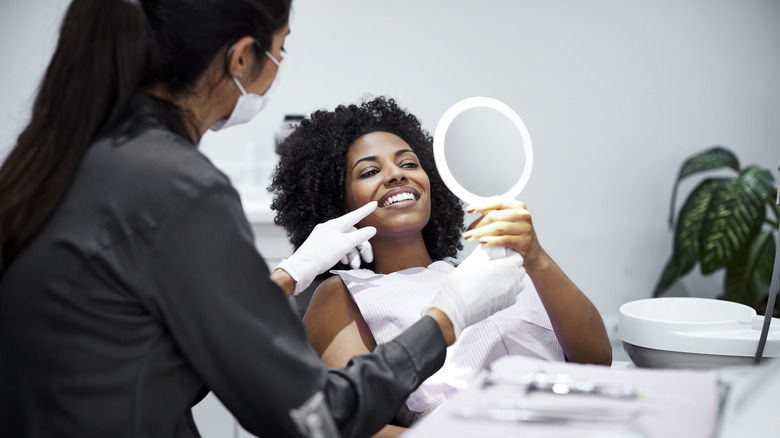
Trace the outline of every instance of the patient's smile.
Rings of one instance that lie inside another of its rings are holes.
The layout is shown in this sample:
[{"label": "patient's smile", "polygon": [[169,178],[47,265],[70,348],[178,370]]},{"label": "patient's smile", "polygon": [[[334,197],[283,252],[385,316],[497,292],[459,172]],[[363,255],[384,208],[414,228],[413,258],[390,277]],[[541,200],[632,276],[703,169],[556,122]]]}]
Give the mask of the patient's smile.
[{"label": "patient's smile", "polygon": [[355,140],[347,152],[345,175],[345,210],[351,211],[371,201],[377,201],[378,209],[358,223],[358,227],[373,226],[378,230],[373,239],[397,239],[409,236],[416,239],[429,221],[431,205],[430,192],[430,181],[419,159],[409,144],[395,134],[381,131],[376,131],[364,135]]},{"label": "patient's smile", "polygon": [[405,208],[415,205],[420,196],[418,191],[410,187],[393,190],[383,196],[378,203],[381,208],[387,208],[392,206],[394,208]]}]

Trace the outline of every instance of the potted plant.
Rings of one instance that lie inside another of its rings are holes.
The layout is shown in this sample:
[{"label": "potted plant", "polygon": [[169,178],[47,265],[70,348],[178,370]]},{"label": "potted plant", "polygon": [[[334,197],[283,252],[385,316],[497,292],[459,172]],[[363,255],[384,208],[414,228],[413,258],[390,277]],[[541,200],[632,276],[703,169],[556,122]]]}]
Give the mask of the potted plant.
[{"label": "potted plant", "polygon": [[[721,298],[748,305],[763,314],[772,274],[776,243],[773,234],[780,220],[780,212],[775,201],[777,194],[773,177],[770,171],[754,165],[742,169],[736,156],[727,148],[716,146],[690,157],[682,164],[673,189],[669,222],[670,228],[675,226],[672,254],[663,271],[654,292],[654,297],[660,296],[677,280],[690,272],[698,262],[702,274],[707,275],[725,269],[725,279]],[[674,213],[678,188],[681,181],[689,176],[720,169],[730,169],[734,171],[733,176],[712,176],[703,180],[693,189],[680,209],[675,221]],[[768,213],[773,212],[774,221]]]}]

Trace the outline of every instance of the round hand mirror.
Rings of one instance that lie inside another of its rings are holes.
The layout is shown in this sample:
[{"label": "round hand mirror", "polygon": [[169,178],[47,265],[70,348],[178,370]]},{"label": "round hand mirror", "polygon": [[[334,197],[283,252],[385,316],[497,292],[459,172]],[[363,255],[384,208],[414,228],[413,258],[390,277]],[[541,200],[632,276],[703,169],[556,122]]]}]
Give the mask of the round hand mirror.
[{"label": "round hand mirror", "polygon": [[498,100],[486,97],[472,97],[457,102],[446,111],[438,123],[433,138],[434,157],[438,172],[446,185],[454,194],[467,203],[474,203],[488,197],[498,195],[517,198],[529,180],[533,162],[532,144],[527,128],[521,119],[509,106]]}]

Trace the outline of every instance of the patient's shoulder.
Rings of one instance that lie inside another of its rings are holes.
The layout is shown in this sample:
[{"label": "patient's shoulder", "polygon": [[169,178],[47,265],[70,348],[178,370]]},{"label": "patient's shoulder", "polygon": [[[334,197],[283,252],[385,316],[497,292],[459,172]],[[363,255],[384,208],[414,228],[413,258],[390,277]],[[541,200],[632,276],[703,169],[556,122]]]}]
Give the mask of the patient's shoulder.
[{"label": "patient's shoulder", "polygon": [[310,302],[304,315],[304,323],[313,318],[319,318],[324,317],[333,312],[337,312],[341,313],[347,310],[352,299],[347,288],[339,276],[335,275],[323,281],[317,288],[313,294]]},{"label": "patient's shoulder", "polygon": [[348,292],[347,287],[338,275],[332,275],[323,281],[315,291],[325,297],[332,298],[332,295],[334,295],[345,292]]},{"label": "patient's shoulder", "polygon": [[[326,350],[339,352],[339,356],[346,351],[350,353],[348,357],[352,355],[373,350],[375,343],[363,317],[358,308],[340,277],[332,276],[321,283],[314,293],[303,318],[310,340],[315,349],[322,357]],[[336,362],[340,362],[346,358],[339,357]]]},{"label": "patient's shoulder", "polygon": [[314,319],[318,319],[333,311],[344,310],[344,297],[350,293],[337,274],[324,280],[315,290],[303,316],[303,321],[306,325]]}]

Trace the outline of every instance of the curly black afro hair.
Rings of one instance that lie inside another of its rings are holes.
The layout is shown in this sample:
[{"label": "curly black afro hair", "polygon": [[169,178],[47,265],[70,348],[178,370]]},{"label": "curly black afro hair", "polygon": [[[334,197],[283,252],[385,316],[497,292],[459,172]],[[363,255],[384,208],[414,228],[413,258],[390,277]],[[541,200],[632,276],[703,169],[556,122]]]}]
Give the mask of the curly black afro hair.
[{"label": "curly black afro hair", "polygon": [[422,231],[425,244],[432,259],[437,260],[455,256],[462,247],[460,239],[463,228],[463,213],[461,201],[445,187],[435,167],[431,136],[423,130],[417,118],[398,106],[394,99],[381,96],[372,100],[346,106],[340,105],[333,111],[318,110],[302,121],[280,146],[280,159],[268,189],[274,193],[271,209],[276,210],[275,223],[284,228],[291,242],[296,249],[303,243],[316,225],[344,214],[346,155],[351,145],[364,134],[381,131],[397,135],[405,141],[417,155],[423,168],[429,177],[431,186],[431,218]]}]

